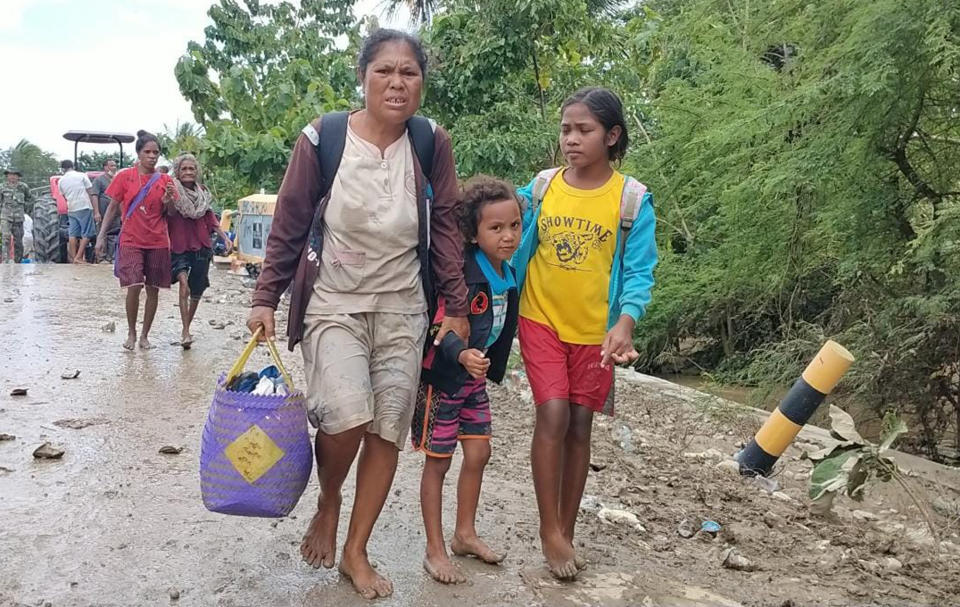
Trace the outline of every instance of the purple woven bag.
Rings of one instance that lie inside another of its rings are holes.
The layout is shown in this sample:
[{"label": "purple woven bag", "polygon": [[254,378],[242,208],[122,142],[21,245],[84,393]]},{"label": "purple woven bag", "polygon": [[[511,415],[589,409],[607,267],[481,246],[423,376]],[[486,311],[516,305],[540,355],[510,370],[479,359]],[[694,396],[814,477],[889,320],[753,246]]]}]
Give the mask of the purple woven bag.
[{"label": "purple woven bag", "polygon": [[[201,439],[200,469],[201,491],[205,507],[214,512],[233,515],[264,517],[283,517],[293,510],[305,488],[312,470],[313,454],[307,424],[304,394],[294,390],[288,395],[256,395],[225,390],[230,380],[242,370],[257,343],[256,334],[230,372],[222,374],[219,379]],[[292,382],[281,363],[274,343],[268,340],[268,347],[291,390]]]}]

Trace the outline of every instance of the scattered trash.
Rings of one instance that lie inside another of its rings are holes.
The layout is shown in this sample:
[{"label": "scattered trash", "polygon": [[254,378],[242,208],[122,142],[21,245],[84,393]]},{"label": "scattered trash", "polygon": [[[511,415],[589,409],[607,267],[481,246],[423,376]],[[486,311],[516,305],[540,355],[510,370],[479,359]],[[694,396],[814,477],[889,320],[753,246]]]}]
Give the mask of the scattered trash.
[{"label": "scattered trash", "polygon": [[101,329],[103,332],[112,333],[116,331],[116,323],[113,321],[111,321],[102,326]]},{"label": "scattered trash", "polygon": [[179,454],[185,449],[182,447],[174,446],[170,445],[166,445],[159,449],[159,453],[164,454],[169,454],[174,455]]},{"label": "scattered trash", "polygon": [[705,533],[709,534],[714,537],[719,533],[721,529],[721,525],[714,521],[708,520],[704,520],[701,524],[701,531]]},{"label": "scattered trash", "polygon": [[597,514],[598,518],[606,523],[613,524],[629,525],[638,531],[644,532],[646,531],[635,514],[624,510],[612,509],[606,507],[602,507]]},{"label": "scattered trash", "polygon": [[10,396],[17,397],[22,396],[26,396],[29,389],[25,388],[15,388],[10,392]]},{"label": "scattered trash", "polygon": [[61,379],[67,380],[74,379],[78,378],[80,374],[80,370],[75,369],[73,370],[66,370],[61,373]]},{"label": "scattered trash", "polygon": [[734,548],[729,548],[723,552],[721,556],[722,562],[722,566],[726,568],[741,571],[752,571],[756,570],[756,565],[751,562],[750,560],[743,556]]},{"label": "scattered trash", "polygon": [[591,470],[595,472],[599,472],[607,468],[607,464],[598,464],[591,462],[589,465]]},{"label": "scattered trash", "polygon": [[779,483],[776,479],[759,475],[755,476],[752,476],[748,482],[758,488],[768,493],[772,494],[778,491],[779,487]]},{"label": "scattered trash", "polygon": [[45,442],[33,452],[33,457],[39,459],[59,459],[64,455],[65,451],[61,448],[55,447],[48,442]]},{"label": "scattered trash", "polygon": [[5,433],[0,433],[0,442],[5,441],[11,441],[16,439],[17,438],[13,435]]},{"label": "scattered trash", "polygon": [[632,440],[632,432],[629,427],[623,424],[619,424],[614,433],[614,438],[625,452],[630,453],[634,453],[634,448]]},{"label": "scattered trash", "polygon": [[100,418],[82,419],[71,418],[69,419],[64,419],[53,422],[54,425],[63,428],[78,430],[94,425],[109,424],[108,420]]},{"label": "scattered trash", "polygon": [[694,525],[692,521],[688,519],[683,519],[678,526],[677,531],[678,535],[683,538],[686,539],[692,538],[696,531]]},{"label": "scattered trash", "polygon": [[603,509],[604,507],[597,496],[585,494],[582,498],[580,504],[580,509],[587,512],[596,513]]}]

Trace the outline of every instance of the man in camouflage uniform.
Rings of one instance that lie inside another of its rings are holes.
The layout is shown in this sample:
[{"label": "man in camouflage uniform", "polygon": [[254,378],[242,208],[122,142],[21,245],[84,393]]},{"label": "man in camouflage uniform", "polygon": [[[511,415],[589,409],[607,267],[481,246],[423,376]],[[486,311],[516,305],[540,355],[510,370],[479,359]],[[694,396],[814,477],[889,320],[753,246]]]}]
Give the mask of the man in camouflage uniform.
[{"label": "man in camouflage uniform", "polygon": [[27,185],[19,181],[23,173],[14,168],[9,168],[4,171],[6,180],[0,187],[0,243],[3,247],[0,251],[0,261],[9,262],[10,240],[13,239],[14,261],[20,263],[24,253],[23,242],[24,230],[23,225],[26,208],[28,203],[32,206],[34,199]]}]

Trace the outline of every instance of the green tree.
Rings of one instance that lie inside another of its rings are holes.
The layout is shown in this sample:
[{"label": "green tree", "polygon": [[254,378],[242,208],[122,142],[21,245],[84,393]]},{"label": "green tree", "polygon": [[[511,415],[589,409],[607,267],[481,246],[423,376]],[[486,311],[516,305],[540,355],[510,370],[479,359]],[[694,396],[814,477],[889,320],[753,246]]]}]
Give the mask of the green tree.
[{"label": "green tree", "polygon": [[59,161],[53,153],[44,151],[38,146],[23,138],[14,146],[0,152],[0,167],[4,168],[11,167],[16,167],[23,173],[22,181],[31,187],[41,187],[49,185],[49,178],[59,172]]},{"label": "green tree", "polygon": [[[79,170],[88,171],[101,171],[104,161],[113,160],[119,163],[119,152],[92,151],[88,152],[86,151],[80,153],[78,157]],[[133,156],[125,151],[123,155],[123,160],[122,164],[123,168],[132,166],[135,160]]]},{"label": "green tree", "polygon": [[[357,96],[352,53],[359,38],[359,26],[353,18],[350,0],[304,0],[296,6],[288,1],[270,5],[256,0],[222,0],[208,11],[214,25],[206,27],[204,43],[190,42],[186,54],[178,61],[175,72],[182,94],[190,103],[197,123],[205,131],[199,151],[209,185],[222,204],[232,205],[237,198],[263,188],[273,192],[279,187],[289,152],[301,128],[316,116],[330,110],[348,108]],[[336,43],[341,36],[347,39],[346,49]]]}]

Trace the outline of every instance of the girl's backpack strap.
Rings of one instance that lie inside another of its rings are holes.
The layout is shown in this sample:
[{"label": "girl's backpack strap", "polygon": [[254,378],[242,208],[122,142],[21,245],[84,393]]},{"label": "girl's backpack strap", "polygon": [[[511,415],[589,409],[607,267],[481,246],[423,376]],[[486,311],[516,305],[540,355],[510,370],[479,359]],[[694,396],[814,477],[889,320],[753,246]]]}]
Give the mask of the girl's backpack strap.
[{"label": "girl's backpack strap", "polygon": [[625,239],[634,222],[638,216],[645,195],[647,191],[647,187],[632,177],[626,176],[621,197],[620,214],[620,222],[622,234],[622,239]]},{"label": "girl's backpack strap", "polygon": [[535,209],[541,204],[552,180],[560,171],[561,167],[556,167],[540,171],[535,178],[532,193],[531,207]]}]

